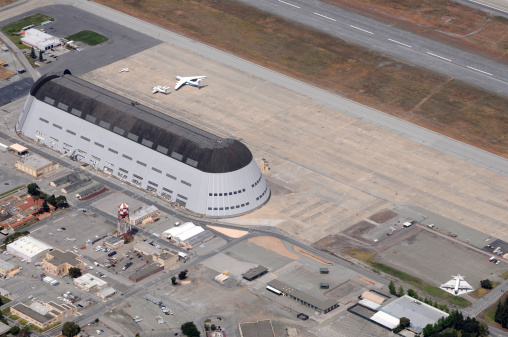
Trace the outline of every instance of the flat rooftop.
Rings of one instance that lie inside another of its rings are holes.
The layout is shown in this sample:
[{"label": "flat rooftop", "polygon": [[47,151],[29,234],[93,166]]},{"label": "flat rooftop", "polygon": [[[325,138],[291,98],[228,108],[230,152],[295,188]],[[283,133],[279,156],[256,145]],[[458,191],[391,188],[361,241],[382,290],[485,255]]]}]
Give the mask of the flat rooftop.
[{"label": "flat rooftop", "polygon": [[12,307],[25,315],[42,324],[54,318],[54,316],[50,314],[41,314],[22,303],[18,303]]},{"label": "flat rooftop", "polygon": [[22,163],[36,170],[52,164],[52,162],[44,158],[34,154],[31,155],[18,160]]},{"label": "flat rooftop", "polygon": [[431,306],[406,295],[405,295],[397,299],[380,308],[380,310],[389,314],[397,318],[406,317],[410,319],[412,326],[422,329],[428,324],[433,324],[437,322],[439,318],[448,316],[448,314]]},{"label": "flat rooftop", "polygon": [[244,278],[249,279],[255,278],[261,274],[265,273],[269,270],[265,267],[260,265],[258,266],[250,269],[242,275]]},{"label": "flat rooftop", "polygon": [[59,266],[65,263],[67,263],[73,266],[80,264],[80,262],[78,259],[78,255],[74,253],[69,251],[63,252],[59,250],[56,249],[48,253],[49,255],[53,256],[53,258],[47,262],[54,265],[55,266]]},{"label": "flat rooftop", "polygon": [[307,293],[294,288],[276,279],[269,282],[268,281],[268,285],[276,289],[285,293],[314,306],[315,307],[320,309],[324,311],[325,310],[335,305],[340,301],[337,300],[329,299],[323,296],[322,298],[317,298]]}]

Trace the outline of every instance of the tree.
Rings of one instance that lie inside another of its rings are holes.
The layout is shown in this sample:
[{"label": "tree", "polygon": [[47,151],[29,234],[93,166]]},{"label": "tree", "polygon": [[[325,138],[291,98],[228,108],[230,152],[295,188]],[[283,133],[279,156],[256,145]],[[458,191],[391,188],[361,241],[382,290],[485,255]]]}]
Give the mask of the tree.
[{"label": "tree", "polygon": [[50,208],[47,202],[45,201],[44,200],[42,207],[43,211],[45,212],[49,212],[50,210]]},{"label": "tree", "polygon": [[39,50],[39,61],[43,62],[41,61],[43,61],[43,51],[41,50]]},{"label": "tree", "polygon": [[492,282],[488,279],[484,279],[486,280],[481,280],[480,283],[482,288],[487,289],[492,289],[493,287]]},{"label": "tree", "polygon": [[189,337],[198,337],[200,336],[200,332],[197,328],[195,324],[192,322],[188,322],[183,324],[182,323],[181,329],[182,333]]},{"label": "tree", "polygon": [[187,276],[186,276],[188,272],[187,270],[183,270],[185,271],[181,271],[178,276],[180,280],[183,280],[187,278]]},{"label": "tree", "polygon": [[36,59],[36,56],[34,48],[32,47],[31,49],[30,56],[32,59]]},{"label": "tree", "polygon": [[99,322],[99,318],[96,318],[95,321],[95,323],[98,323]]},{"label": "tree", "polygon": [[59,208],[65,208],[69,207],[65,196],[59,196],[55,199],[56,201],[56,207]]},{"label": "tree", "polygon": [[212,331],[215,331],[217,328],[215,324],[212,324],[210,328]]},{"label": "tree", "polygon": [[52,195],[46,200],[50,205],[55,206],[57,205],[57,202],[54,194]]},{"label": "tree", "polygon": [[67,337],[72,337],[76,335],[80,332],[80,326],[77,324],[73,322],[65,322],[62,328],[62,334]]},{"label": "tree", "polygon": [[388,287],[391,294],[395,294],[396,293],[396,289],[395,285],[393,281],[390,281],[389,285]]},{"label": "tree", "polygon": [[28,326],[27,326],[23,328],[22,328],[19,333],[18,336],[21,337],[26,337],[30,336],[30,330]]},{"label": "tree", "polygon": [[69,267],[69,276],[72,278],[76,278],[81,276],[82,274],[82,272],[80,268],[75,267],[71,267],[70,269]]},{"label": "tree", "polygon": [[174,276],[171,278],[172,284],[172,285],[176,285],[177,284],[176,280],[176,276]]},{"label": "tree", "polygon": [[399,286],[397,293],[399,296],[403,296],[405,293],[402,286]]},{"label": "tree", "polygon": [[14,327],[13,325],[9,331],[9,333],[14,334],[12,335],[17,335],[20,331],[21,330],[19,326],[15,325]]},{"label": "tree", "polygon": [[39,186],[35,183],[32,183],[27,185],[27,190],[28,194],[32,195],[33,196],[39,196],[40,194],[40,190]]}]

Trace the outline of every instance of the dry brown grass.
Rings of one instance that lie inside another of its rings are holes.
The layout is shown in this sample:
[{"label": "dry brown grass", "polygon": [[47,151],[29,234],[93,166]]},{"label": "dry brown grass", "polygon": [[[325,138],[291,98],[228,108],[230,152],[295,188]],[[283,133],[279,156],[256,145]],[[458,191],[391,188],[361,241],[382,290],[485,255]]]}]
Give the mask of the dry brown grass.
[{"label": "dry brown grass", "polygon": [[15,72],[13,72],[5,68],[0,68],[0,80],[5,80],[15,75]]},{"label": "dry brown grass", "polygon": [[[508,156],[508,118],[506,110],[508,99],[487,92],[424,69],[402,63],[322,33],[311,30],[233,1],[224,0],[220,1],[206,0],[199,1],[181,0],[96,0],[103,4],[224,50],[228,51],[259,64],[389,113],[498,154]],[[421,10],[416,1],[405,2],[401,0],[393,2],[406,7],[412,5]],[[436,11],[443,10],[441,5]],[[383,3],[389,0],[378,0]]]},{"label": "dry brown grass", "polygon": [[337,6],[346,8],[371,17],[400,27],[421,35],[428,36],[470,51],[482,55],[498,58],[501,62],[508,63],[508,20],[501,17],[491,18],[488,13],[463,5],[451,0],[432,0],[426,1],[410,0],[322,0]]},{"label": "dry brown grass", "polygon": [[18,0],[0,0],[0,7],[16,2]]}]

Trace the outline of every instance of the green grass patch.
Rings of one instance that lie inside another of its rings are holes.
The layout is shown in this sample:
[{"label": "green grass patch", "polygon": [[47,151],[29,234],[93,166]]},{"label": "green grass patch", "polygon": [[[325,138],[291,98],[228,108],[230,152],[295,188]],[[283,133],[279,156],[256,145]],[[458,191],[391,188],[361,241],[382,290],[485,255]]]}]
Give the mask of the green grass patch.
[{"label": "green grass patch", "polygon": [[69,36],[66,39],[70,41],[80,41],[85,43],[90,46],[93,46],[108,41],[107,37],[92,31],[86,30],[85,30]]},{"label": "green grass patch", "polygon": [[1,299],[3,304],[7,304],[7,303],[11,302],[11,299],[8,298],[2,295],[0,295],[0,299]]},{"label": "green grass patch", "polygon": [[20,317],[16,315],[10,315],[9,318],[15,321],[17,321]]},{"label": "green grass patch", "polygon": [[30,47],[26,46],[21,43],[21,35],[15,35],[21,31],[21,29],[32,24],[37,27],[43,22],[48,21],[54,21],[54,19],[44,14],[38,13],[25,18],[19,20],[4,26],[1,28],[3,32],[5,32],[12,41],[17,44],[18,48],[23,49],[30,49]]},{"label": "green grass patch", "polygon": [[506,280],[507,278],[508,280],[508,271],[504,273],[501,275],[502,278]]},{"label": "green grass patch", "polygon": [[10,307],[6,308],[2,310],[1,311],[3,316],[10,316],[11,312]]},{"label": "green grass patch", "polygon": [[494,289],[501,284],[499,283],[501,282],[492,282],[493,289],[478,288],[475,290],[467,294],[470,295],[472,297],[476,298],[480,298],[484,296]]},{"label": "green grass patch", "polygon": [[25,325],[29,322],[27,320],[23,319],[18,322],[18,323],[22,325]]},{"label": "green grass patch", "polygon": [[1,199],[17,192],[27,187],[24,185],[22,185],[17,187],[2,193],[1,195],[0,193],[0,199]]},{"label": "green grass patch", "polygon": [[496,323],[495,320],[495,316],[496,308],[494,308],[489,310],[484,313],[484,319],[489,322],[492,323]]},{"label": "green grass patch", "polygon": [[34,331],[38,333],[42,333],[53,329],[61,324],[61,322],[57,322],[53,324],[44,329],[42,329],[32,324],[31,326],[30,324],[30,330]]}]

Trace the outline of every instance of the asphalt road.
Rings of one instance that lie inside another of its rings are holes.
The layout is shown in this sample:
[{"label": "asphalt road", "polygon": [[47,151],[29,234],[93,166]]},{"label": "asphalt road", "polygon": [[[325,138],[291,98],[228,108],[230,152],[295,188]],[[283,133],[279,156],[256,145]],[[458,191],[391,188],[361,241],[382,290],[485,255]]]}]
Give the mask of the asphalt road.
[{"label": "asphalt road", "polygon": [[19,99],[27,95],[29,92],[34,82],[32,78],[23,78],[22,80],[12,83],[4,87],[0,88],[0,106],[5,105]]},{"label": "asphalt road", "polygon": [[287,19],[364,46],[382,53],[449,76],[508,97],[508,67],[493,60],[478,56],[424,37],[401,30],[395,26],[388,25],[374,20],[316,0],[255,0],[240,0],[247,4]]}]

